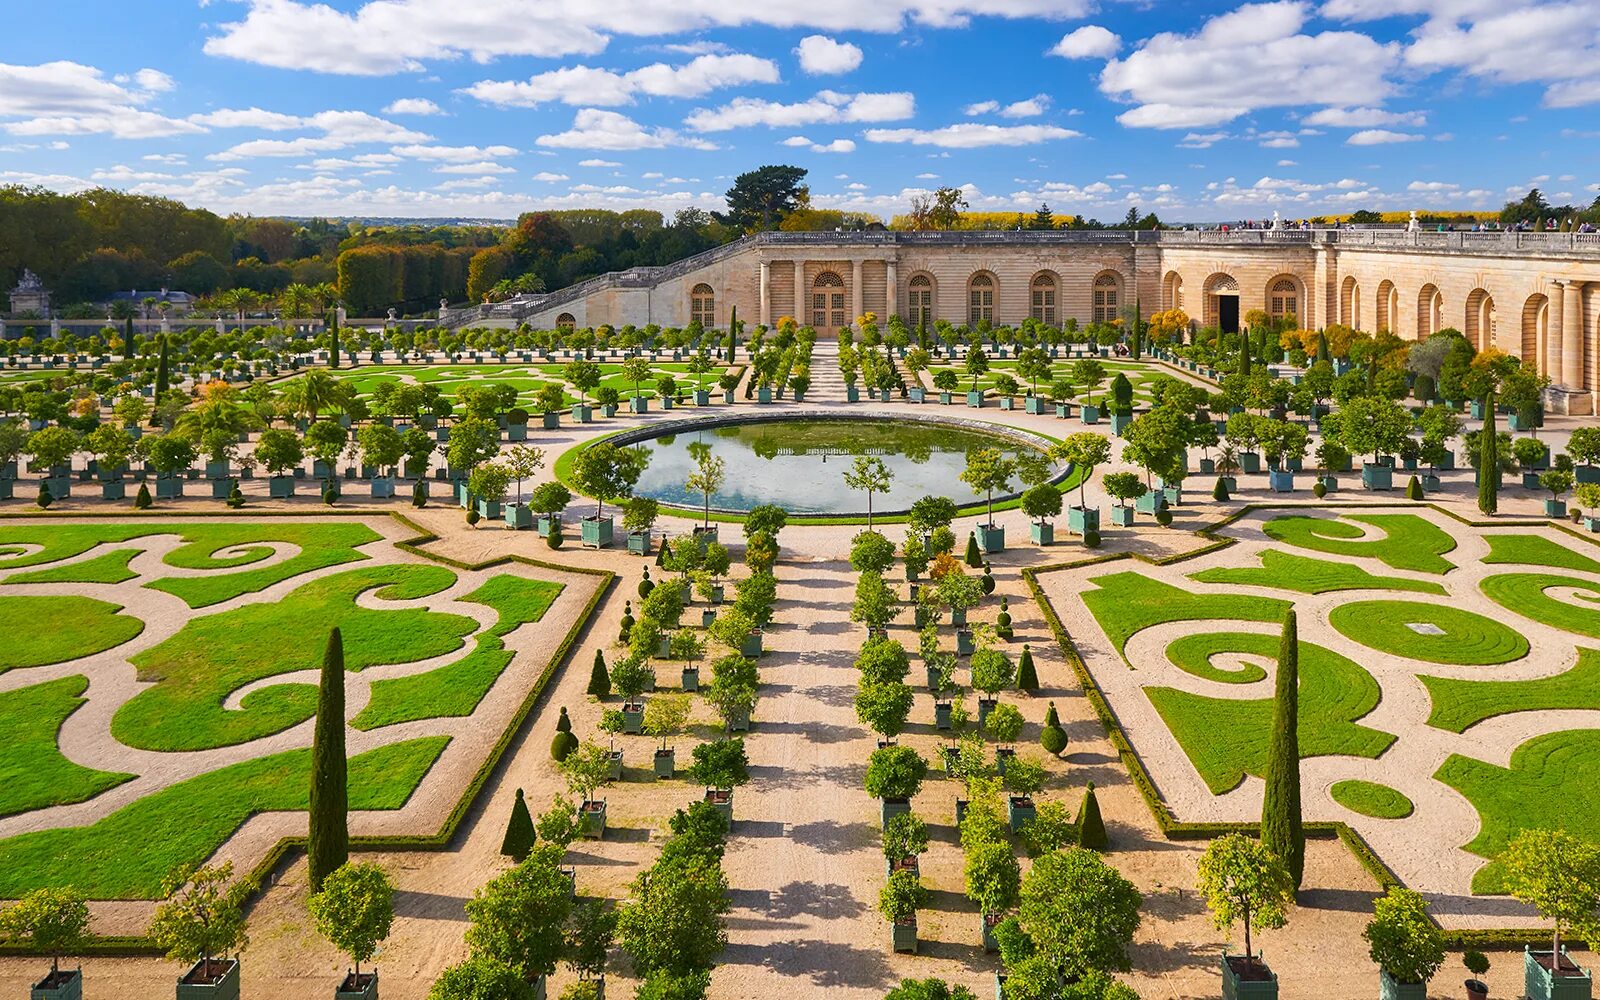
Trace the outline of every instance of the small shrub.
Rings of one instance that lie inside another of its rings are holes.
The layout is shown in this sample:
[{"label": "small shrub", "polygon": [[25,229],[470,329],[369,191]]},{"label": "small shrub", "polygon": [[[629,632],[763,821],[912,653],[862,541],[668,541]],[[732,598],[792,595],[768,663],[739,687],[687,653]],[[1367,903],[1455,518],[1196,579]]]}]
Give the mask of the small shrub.
[{"label": "small shrub", "polygon": [[1083,537],[1083,542],[1086,548],[1096,549],[1100,546],[1102,541],[1099,530],[1090,530],[1085,533]]},{"label": "small shrub", "polygon": [[134,504],[135,509],[144,510],[152,507],[153,502],[147,483],[141,483]]},{"label": "small shrub", "polygon": [[1167,527],[1171,525],[1172,521],[1172,515],[1169,509],[1163,509],[1156,512],[1155,519],[1158,524],[1163,527]]},{"label": "small shrub", "polygon": [[1313,487],[1313,493],[1316,498],[1320,499],[1326,496],[1327,488],[1324,482],[1318,480]]}]

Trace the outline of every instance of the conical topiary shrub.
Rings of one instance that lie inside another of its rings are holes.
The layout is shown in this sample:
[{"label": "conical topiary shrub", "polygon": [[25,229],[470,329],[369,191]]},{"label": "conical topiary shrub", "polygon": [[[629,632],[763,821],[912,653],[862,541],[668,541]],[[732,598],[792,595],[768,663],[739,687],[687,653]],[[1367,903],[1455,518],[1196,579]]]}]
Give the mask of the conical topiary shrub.
[{"label": "conical topiary shrub", "polygon": [[1095,793],[1093,782],[1089,782],[1077,821],[1079,846],[1098,851],[1103,851],[1108,848],[1109,843]]},{"label": "conical topiary shrub", "polygon": [[1029,646],[1025,644],[1018,663],[1017,680],[1017,688],[1022,691],[1029,692],[1036,692],[1039,687],[1038,677]]},{"label": "conical topiary shrub", "polygon": [[626,644],[629,640],[630,634],[635,624],[635,620],[631,610],[631,602],[625,602],[625,609],[620,624],[618,639],[618,644]]},{"label": "conical topiary shrub", "polygon": [[148,509],[152,507],[153,502],[147,483],[141,483],[135,499],[134,505],[135,509]]},{"label": "conical topiary shrub", "polygon": [[1229,501],[1230,497],[1225,480],[1220,475],[1216,481],[1213,492],[1213,500],[1219,502],[1224,502]]},{"label": "conical topiary shrub", "polygon": [[427,493],[425,481],[420,479],[414,484],[411,500],[413,507],[420,509],[425,507],[427,502]]},{"label": "conical topiary shrub", "polygon": [[1425,497],[1419,478],[1414,473],[1409,480],[1406,489],[1406,495],[1409,500],[1416,501],[1422,501]]},{"label": "conical topiary shrub", "polygon": [[39,489],[36,500],[36,504],[39,508],[44,509],[49,507],[53,503],[54,499],[46,483],[42,479],[39,485]]},{"label": "conical topiary shrub", "polygon": [[654,564],[658,567],[664,567],[668,548],[664,541],[661,545],[657,546],[657,550]]},{"label": "conical topiary shrub", "polygon": [[647,598],[654,588],[655,585],[650,576],[650,566],[645,566],[643,573],[643,577],[637,586],[637,592],[641,600]]},{"label": "conical topiary shrub", "polygon": [[966,547],[964,561],[970,567],[975,569],[983,567],[983,561],[974,532],[970,532]]},{"label": "conical topiary shrub", "polygon": [[1068,743],[1068,737],[1063,727],[1061,727],[1055,705],[1052,701],[1048,707],[1040,739],[1041,745],[1045,750],[1054,756],[1059,757],[1065,749]]},{"label": "conical topiary shrub", "polygon": [[597,647],[595,654],[587,691],[589,695],[602,699],[610,696],[612,689],[609,674],[602,650]]},{"label": "conical topiary shrub", "polygon": [[509,822],[504,836],[500,853],[520,863],[526,859],[537,839],[536,831],[521,788],[518,788]]},{"label": "conical topiary shrub", "polygon": [[570,733],[572,728],[567,710],[564,706],[559,710],[559,716],[556,728],[558,732],[563,732]]}]

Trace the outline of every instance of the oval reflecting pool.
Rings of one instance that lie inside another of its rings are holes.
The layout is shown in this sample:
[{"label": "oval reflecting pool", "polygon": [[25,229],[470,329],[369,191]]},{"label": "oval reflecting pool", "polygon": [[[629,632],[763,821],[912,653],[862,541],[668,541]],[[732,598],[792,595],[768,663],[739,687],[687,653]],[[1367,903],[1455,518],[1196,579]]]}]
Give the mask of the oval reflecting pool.
[{"label": "oval reflecting pool", "polygon": [[[904,511],[924,495],[946,496],[963,506],[985,499],[960,481],[968,450],[992,446],[1013,457],[1025,452],[1041,454],[1043,449],[1005,431],[991,433],[974,427],[914,420],[877,418],[833,419],[771,419],[661,432],[633,443],[650,451],[650,461],[636,488],[636,494],[678,506],[700,508],[705,498],[684,485],[697,464],[696,453],[704,446],[726,463],[726,482],[710,499],[712,509],[739,512],[770,502],[796,514],[857,514],[866,512],[866,494],[845,485],[843,477],[858,454],[880,457],[893,475],[891,488],[873,497],[873,513]],[[1013,476],[1011,493],[1023,488]]]}]

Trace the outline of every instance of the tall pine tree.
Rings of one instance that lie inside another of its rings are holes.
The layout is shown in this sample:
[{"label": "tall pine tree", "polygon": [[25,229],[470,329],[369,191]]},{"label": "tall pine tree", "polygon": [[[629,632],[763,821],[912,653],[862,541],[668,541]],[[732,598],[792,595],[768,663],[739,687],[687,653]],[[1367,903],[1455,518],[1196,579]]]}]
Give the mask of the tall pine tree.
[{"label": "tall pine tree", "polygon": [[348,808],[347,763],[345,733],[345,673],[341,631],[335,627],[329,636],[320,679],[318,707],[313,738],[308,857],[311,892],[320,891],[324,879],[348,860],[349,842],[347,819]]},{"label": "tall pine tree", "polygon": [[1327,338],[1324,332],[1319,331],[1317,338],[1317,347],[1315,360],[1319,362],[1329,362],[1331,365],[1331,353]]},{"label": "tall pine tree", "polygon": [[1500,463],[1495,394],[1491,387],[1484,399],[1484,423],[1479,437],[1478,478],[1478,505],[1482,513],[1492,515],[1497,513],[1500,478]]},{"label": "tall pine tree", "polygon": [[1251,368],[1250,341],[1248,332],[1240,330],[1240,343],[1238,365],[1238,370],[1241,375],[1249,377]]},{"label": "tall pine tree", "polygon": [[1301,797],[1300,758],[1298,739],[1298,646],[1296,614],[1292,608],[1285,615],[1277,667],[1274,717],[1268,753],[1261,831],[1261,844],[1282,859],[1291,874],[1296,889],[1300,888],[1304,873],[1305,849]]},{"label": "tall pine tree", "polygon": [[[159,355],[153,393],[154,400],[158,404],[169,389],[170,385],[169,350],[169,341],[167,335],[163,334],[159,337]],[[159,421],[153,412],[150,421],[150,426],[156,426]]]},{"label": "tall pine tree", "polygon": [[336,369],[340,367],[340,331],[337,310],[333,310],[330,315],[331,348],[330,355],[330,367]]}]

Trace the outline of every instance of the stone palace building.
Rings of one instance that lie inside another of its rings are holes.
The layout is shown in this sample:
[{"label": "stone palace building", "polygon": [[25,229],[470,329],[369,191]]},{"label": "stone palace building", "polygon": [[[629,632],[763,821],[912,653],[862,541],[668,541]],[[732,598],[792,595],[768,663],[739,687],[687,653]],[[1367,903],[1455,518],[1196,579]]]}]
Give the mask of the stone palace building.
[{"label": "stone palace building", "polygon": [[1388,330],[1410,340],[1453,326],[1478,346],[1492,345],[1535,364],[1555,384],[1549,403],[1555,412],[1594,413],[1600,390],[1600,233],[1422,231],[1410,229],[1180,231],[762,232],[672,264],[605,274],[557,292],[442,313],[450,325],[531,325],[537,328],[636,324],[726,326],[734,308],[743,321],[770,325],[789,315],[827,335],[866,312],[920,322],[1019,324],[1030,316],[1047,323],[1108,321],[1136,301],[1145,313],[1181,307],[1198,325],[1236,330],[1243,315],[1258,308],[1276,316],[1291,314],[1308,330],[1339,323],[1364,331]]}]

